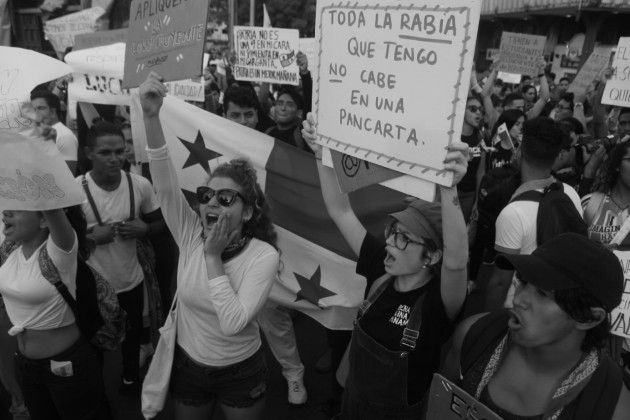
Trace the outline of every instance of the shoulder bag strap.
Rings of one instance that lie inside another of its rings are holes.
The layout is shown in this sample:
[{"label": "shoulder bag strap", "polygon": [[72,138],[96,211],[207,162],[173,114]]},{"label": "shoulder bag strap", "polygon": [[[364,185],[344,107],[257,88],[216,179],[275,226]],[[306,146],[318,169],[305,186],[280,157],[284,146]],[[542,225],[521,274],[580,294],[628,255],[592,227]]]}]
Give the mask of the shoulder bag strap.
[{"label": "shoulder bag strap", "polygon": [[389,284],[390,284],[394,277],[386,274],[375,280],[370,289],[367,298],[363,302],[357,314],[357,321],[362,318],[365,313],[374,302],[383,292]]},{"label": "shoulder bag strap", "polygon": [[49,255],[45,243],[38,256],[38,263],[43,276],[45,277],[47,281],[53,285],[71,309],[76,319],[77,317],[77,303],[73,296],[70,293],[66,285],[62,282],[61,277],[58,271]]},{"label": "shoulder bag strap", "polygon": [[83,174],[81,183],[88,199],[88,201],[97,221],[100,226],[103,226],[103,222],[99,212],[97,208],[92,195],[90,191],[86,177],[87,176]]},{"label": "shoulder bag strap", "polygon": [[127,178],[129,190],[130,200],[130,213],[129,220],[134,220],[135,218],[135,207],[134,192],[132,180],[131,176],[129,172],[125,172]]}]

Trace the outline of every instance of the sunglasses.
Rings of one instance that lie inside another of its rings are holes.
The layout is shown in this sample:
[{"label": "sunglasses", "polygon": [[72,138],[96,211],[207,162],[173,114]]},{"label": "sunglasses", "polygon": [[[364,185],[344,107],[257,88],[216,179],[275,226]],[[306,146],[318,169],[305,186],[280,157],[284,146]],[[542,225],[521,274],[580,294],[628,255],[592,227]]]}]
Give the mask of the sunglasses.
[{"label": "sunglasses", "polygon": [[478,106],[471,105],[466,107],[470,112],[475,113],[479,112],[479,113],[483,114],[483,108],[479,106]]},{"label": "sunglasses", "polygon": [[404,251],[407,247],[409,243],[425,246],[424,242],[415,241],[411,239],[404,233],[400,231],[394,222],[386,225],[384,235],[387,240],[392,234],[394,237],[394,245],[398,250]]},{"label": "sunglasses", "polygon": [[197,199],[200,204],[207,204],[212,198],[216,196],[217,202],[220,206],[225,207],[229,207],[233,205],[237,197],[240,197],[245,203],[245,199],[238,191],[230,189],[225,189],[215,190],[209,187],[205,186],[198,187],[196,192],[197,196]]}]

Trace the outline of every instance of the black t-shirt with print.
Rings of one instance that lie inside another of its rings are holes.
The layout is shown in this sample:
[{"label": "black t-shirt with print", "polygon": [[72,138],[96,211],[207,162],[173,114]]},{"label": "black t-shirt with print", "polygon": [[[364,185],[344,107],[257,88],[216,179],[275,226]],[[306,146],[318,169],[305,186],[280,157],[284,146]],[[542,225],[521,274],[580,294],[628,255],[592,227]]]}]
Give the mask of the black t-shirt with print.
[{"label": "black t-shirt with print", "polygon": [[[441,347],[449,338],[454,328],[454,323],[450,321],[445,311],[441,296],[439,279],[433,279],[427,286],[408,292],[399,292],[394,289],[392,282],[378,299],[371,306],[359,323],[363,330],[379,343],[388,349],[394,351],[400,350],[400,341],[409,316],[414,304],[422,293],[427,293],[423,303],[422,314],[422,323],[419,337],[415,350],[409,355],[408,396],[409,405],[419,402],[430,386],[433,373],[437,372],[439,366]],[[367,281],[366,294],[375,280],[385,274],[384,261],[386,254],[385,245],[369,233],[364,238],[361,248],[356,270],[357,274],[364,276]]]},{"label": "black t-shirt with print", "polygon": [[478,130],[474,130],[470,136],[461,135],[461,141],[469,145],[469,155],[472,159],[468,163],[467,171],[463,178],[457,186],[458,190],[465,192],[476,191],[476,180],[477,172],[481,159],[483,137]]},{"label": "black t-shirt with print", "polygon": [[510,148],[511,149],[505,149],[500,142],[494,146],[495,150],[490,153],[488,159],[488,165],[487,170],[489,171],[493,169],[500,168],[510,163],[513,155],[514,150]]}]

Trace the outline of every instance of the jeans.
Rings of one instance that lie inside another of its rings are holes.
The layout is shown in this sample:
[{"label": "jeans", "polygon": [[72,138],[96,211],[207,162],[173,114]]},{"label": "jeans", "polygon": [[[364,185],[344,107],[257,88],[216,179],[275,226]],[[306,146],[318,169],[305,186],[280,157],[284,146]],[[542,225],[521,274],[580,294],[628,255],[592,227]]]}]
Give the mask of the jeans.
[{"label": "jeans", "polygon": [[129,291],[118,293],[117,295],[120,305],[127,313],[128,325],[125,340],[121,343],[123,370],[123,377],[128,381],[139,381],[139,357],[142,331],[143,327],[143,313],[144,295],[143,291],[144,283],[142,282],[137,286]]},{"label": "jeans", "polygon": [[15,356],[15,364],[18,380],[32,420],[104,420],[112,418],[108,403],[105,396],[102,368],[97,352],[87,340],[81,338],[68,349],[52,357],[43,359],[29,359],[17,352]]}]

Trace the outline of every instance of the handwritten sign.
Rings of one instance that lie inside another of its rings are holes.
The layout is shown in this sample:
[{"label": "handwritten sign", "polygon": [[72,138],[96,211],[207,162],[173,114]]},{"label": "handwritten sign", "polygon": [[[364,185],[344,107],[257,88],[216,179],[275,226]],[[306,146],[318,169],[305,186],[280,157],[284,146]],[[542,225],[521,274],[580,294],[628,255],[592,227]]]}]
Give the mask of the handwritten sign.
[{"label": "handwritten sign", "polygon": [[521,75],[519,74],[510,73],[502,72],[498,72],[498,73],[497,77],[503,81],[504,83],[519,84],[521,80]]},{"label": "handwritten sign", "polygon": [[52,45],[58,56],[62,56],[69,47],[74,47],[75,43],[75,36],[79,34],[90,33],[95,32],[98,27],[97,20],[106,13],[102,7],[94,7],[82,11],[66,15],[59,18],[47,21],[44,25],[44,33]]},{"label": "handwritten sign", "polygon": [[605,104],[626,107],[630,107],[630,37],[621,37],[619,41],[613,61],[612,66],[614,70],[611,79],[607,81],[601,102]]},{"label": "handwritten sign", "polygon": [[600,73],[604,69],[608,63],[610,58],[610,54],[601,54],[593,51],[573,80],[568,89],[569,92],[586,92],[589,87]]},{"label": "handwritten sign", "polygon": [[25,137],[17,133],[4,133],[0,142],[0,208],[16,210],[46,210],[66,207],[82,203],[85,199],[84,193],[76,182],[63,158],[52,141],[37,140]]},{"label": "handwritten sign", "polygon": [[146,78],[150,71],[157,71],[163,76],[165,81],[181,80],[191,78],[199,78],[202,74],[202,65],[208,8],[208,0],[182,0],[160,1],[133,0],[130,9],[129,39],[125,57],[123,88],[138,87]]},{"label": "handwritten sign", "polygon": [[501,59],[498,69],[504,72],[525,75],[536,76],[538,73],[540,59],[543,55],[544,48],[546,41],[546,37],[542,36],[504,32],[502,34],[499,52]]},{"label": "handwritten sign", "polygon": [[429,392],[429,404],[426,420],[458,420],[462,419],[471,420],[481,419],[488,420],[502,420],[500,417],[461,388],[442,376],[436,373],[433,378]]},{"label": "handwritten sign", "polygon": [[611,312],[611,332],[616,335],[627,338],[630,338],[630,251],[613,250],[614,254],[618,257],[623,269],[624,275],[624,291],[620,305]]},{"label": "handwritten sign", "polygon": [[0,139],[9,131],[17,132],[29,137],[36,137],[35,125],[32,120],[36,117],[30,102],[30,91],[40,84],[63,76],[72,72],[72,67],[56,59],[30,50],[0,46],[0,91]]},{"label": "handwritten sign", "polygon": [[479,19],[480,1],[451,0],[447,6],[436,0],[406,2],[389,0],[374,5],[341,3],[331,0],[324,0],[317,3],[317,33],[320,61],[314,83],[314,108],[318,116],[319,143],[326,147],[420,178],[445,185],[452,184],[452,174],[443,170],[445,147],[453,141],[459,141]]},{"label": "handwritten sign", "polygon": [[296,57],[299,50],[299,31],[294,29],[263,28],[257,27],[243,27],[235,26],[234,31],[236,58],[234,69],[234,74],[237,80],[244,80],[285,84],[298,85],[300,80]]},{"label": "handwritten sign", "polygon": [[[122,43],[109,45],[72,52],[66,56],[66,62],[71,65],[74,72],[73,79],[68,88],[68,94],[71,101],[116,105],[129,105],[131,96],[130,89],[124,88],[123,79],[126,53],[126,45]],[[204,86],[203,81],[194,81],[190,80],[168,82],[169,93],[183,100],[204,101]]]},{"label": "handwritten sign", "polygon": [[73,50],[75,51],[122,42],[126,42],[128,38],[128,28],[120,29],[106,31],[101,31],[92,33],[80,34],[75,36],[75,44]]}]

